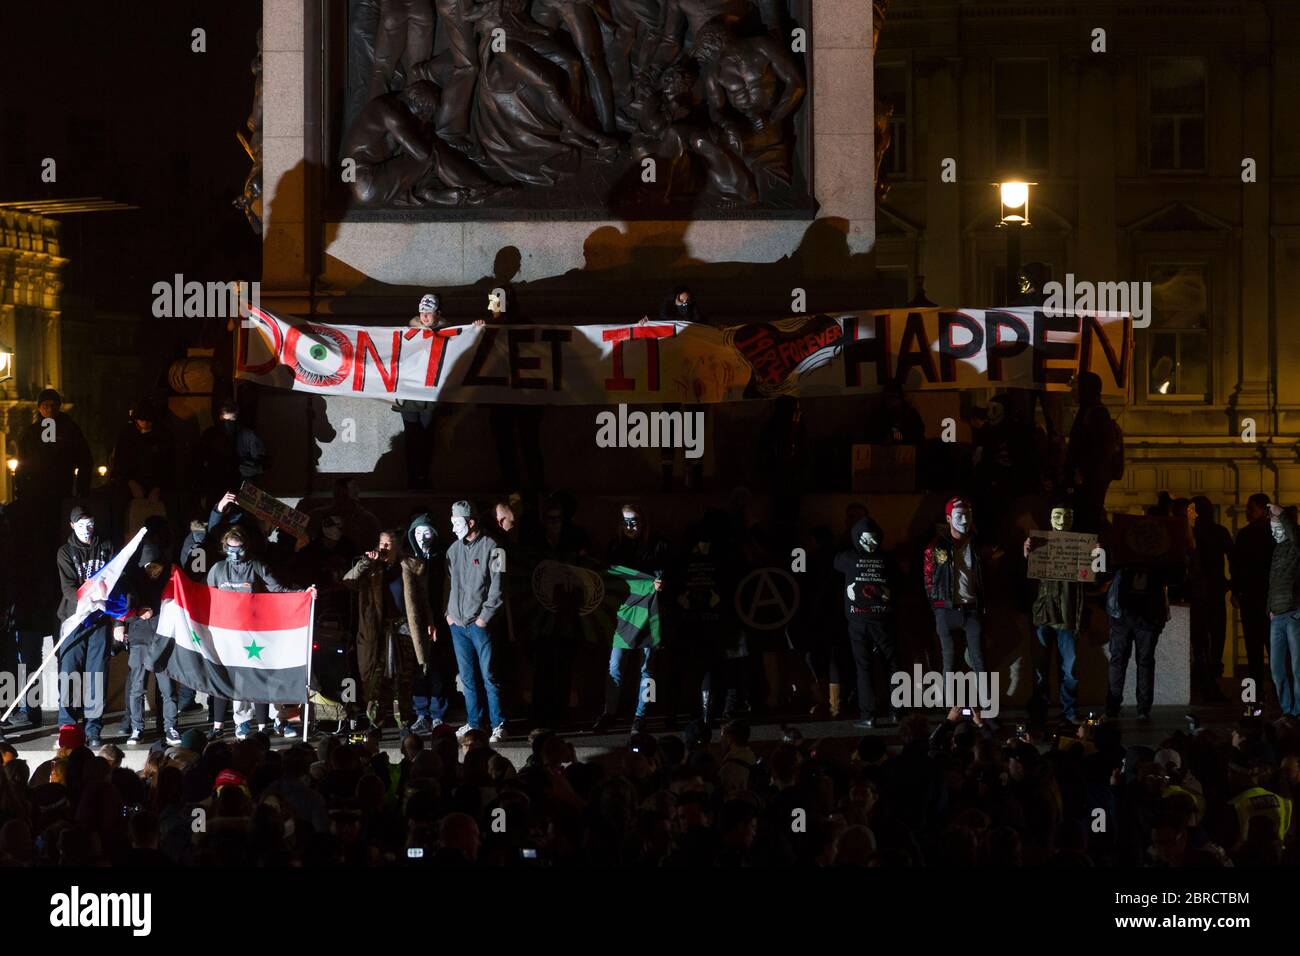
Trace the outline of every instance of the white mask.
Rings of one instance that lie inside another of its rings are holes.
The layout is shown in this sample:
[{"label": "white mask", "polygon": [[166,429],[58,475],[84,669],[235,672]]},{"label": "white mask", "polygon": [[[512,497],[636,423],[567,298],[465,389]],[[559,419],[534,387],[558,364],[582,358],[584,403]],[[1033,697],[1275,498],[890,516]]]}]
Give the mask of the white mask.
[{"label": "white mask", "polygon": [[451,522],[452,529],[458,540],[464,540],[468,533],[468,522],[466,518],[462,517],[452,517]]},{"label": "white mask", "polygon": [[879,538],[875,535],[869,532],[865,532],[859,537],[859,542],[862,549],[869,553],[875,553],[879,547]]},{"label": "white mask", "polygon": [[419,526],[414,531],[414,539],[417,546],[425,555],[430,552],[432,540],[434,536],[433,529],[427,526]]},{"label": "white mask", "polygon": [[969,515],[965,508],[959,507],[953,509],[950,518],[950,523],[953,531],[958,534],[966,534],[969,526]]},{"label": "white mask", "polygon": [[1284,543],[1286,540],[1285,530],[1281,521],[1270,521],[1270,528],[1273,538],[1276,543]]},{"label": "white mask", "polygon": [[94,535],[95,525],[94,519],[90,518],[82,518],[73,524],[73,529],[79,541],[83,543],[89,543]]}]

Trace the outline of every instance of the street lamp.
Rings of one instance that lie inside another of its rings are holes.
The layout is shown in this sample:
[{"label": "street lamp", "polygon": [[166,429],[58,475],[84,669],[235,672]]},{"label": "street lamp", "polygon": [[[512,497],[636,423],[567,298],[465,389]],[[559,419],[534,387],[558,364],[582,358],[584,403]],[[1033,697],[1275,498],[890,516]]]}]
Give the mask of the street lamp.
[{"label": "street lamp", "polygon": [[1030,187],[1038,184],[1019,180],[1010,180],[992,184],[999,190],[1000,212],[999,228],[1007,226],[1006,281],[1007,306],[1013,304],[1020,292],[1019,284],[1021,229],[1030,225],[1029,214]]}]

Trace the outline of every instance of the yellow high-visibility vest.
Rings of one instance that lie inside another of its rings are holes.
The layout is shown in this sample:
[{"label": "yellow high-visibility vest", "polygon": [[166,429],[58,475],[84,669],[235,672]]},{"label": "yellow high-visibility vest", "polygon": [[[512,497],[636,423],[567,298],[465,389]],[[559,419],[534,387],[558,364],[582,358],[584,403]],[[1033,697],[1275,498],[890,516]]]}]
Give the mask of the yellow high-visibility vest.
[{"label": "yellow high-visibility vest", "polygon": [[1229,801],[1237,815],[1239,830],[1239,839],[1244,840],[1249,832],[1249,824],[1252,817],[1263,816],[1275,821],[1279,838],[1284,840],[1290,828],[1293,801],[1261,787],[1253,787],[1244,791]]}]

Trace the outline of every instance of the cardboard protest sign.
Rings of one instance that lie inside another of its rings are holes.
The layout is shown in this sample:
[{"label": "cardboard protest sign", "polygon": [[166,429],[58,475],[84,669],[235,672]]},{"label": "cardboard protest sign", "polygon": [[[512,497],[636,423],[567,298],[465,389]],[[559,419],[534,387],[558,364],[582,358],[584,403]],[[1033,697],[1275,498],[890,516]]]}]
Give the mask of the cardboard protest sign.
[{"label": "cardboard protest sign", "polygon": [[1078,582],[1091,582],[1095,580],[1093,551],[1097,546],[1097,535],[1050,531],[1030,531],[1029,536],[1028,577],[1040,580],[1054,580]]},{"label": "cardboard protest sign", "polygon": [[263,519],[292,535],[301,538],[306,536],[309,519],[308,515],[289,506],[245,480],[236,498],[236,504],[242,509],[258,518]]}]

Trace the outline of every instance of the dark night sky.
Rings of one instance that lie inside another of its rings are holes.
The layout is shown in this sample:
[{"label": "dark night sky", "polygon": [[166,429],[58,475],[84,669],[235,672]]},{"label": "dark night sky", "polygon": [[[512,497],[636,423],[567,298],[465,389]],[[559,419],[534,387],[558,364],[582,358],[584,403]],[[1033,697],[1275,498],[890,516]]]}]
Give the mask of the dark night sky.
[{"label": "dark night sky", "polygon": [[[200,281],[260,277],[260,243],[231,201],[240,194],[250,163],[234,135],[243,128],[252,101],[253,81],[250,69],[261,19],[261,0],[139,0],[129,3],[102,3],[85,0],[5,0],[0,5],[0,201],[97,196],[138,205],[141,210],[62,217],[68,293],[88,295],[99,308],[148,314],[154,283],[180,272]],[[41,160],[48,156],[57,160],[57,183],[41,183]],[[191,52],[191,31],[198,26],[207,30],[207,53]]]}]

